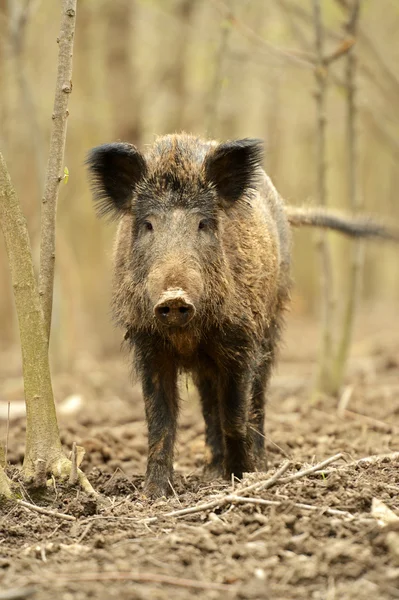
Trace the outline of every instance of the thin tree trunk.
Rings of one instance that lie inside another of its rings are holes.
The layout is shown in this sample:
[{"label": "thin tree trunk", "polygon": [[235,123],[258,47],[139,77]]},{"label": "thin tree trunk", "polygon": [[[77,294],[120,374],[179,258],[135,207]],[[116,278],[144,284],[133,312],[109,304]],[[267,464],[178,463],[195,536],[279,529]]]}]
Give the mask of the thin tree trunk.
[{"label": "thin tree trunk", "polygon": [[[324,59],[324,33],[321,14],[320,0],[313,0],[313,10],[316,39],[315,44],[317,63],[315,71],[316,85],[317,131],[317,161],[318,197],[320,206],[327,207],[327,200],[326,127],[327,123],[326,114],[326,100],[328,79],[328,72]],[[334,299],[331,252],[327,234],[324,230],[319,236],[318,244],[321,263],[321,286],[323,310],[322,323],[322,341],[319,360],[319,373],[317,385],[318,391],[330,393],[330,386],[331,368],[333,347],[332,330],[334,314]]]},{"label": "thin tree trunk", "polygon": [[27,434],[24,467],[25,474],[32,475],[35,471],[35,461],[42,458],[48,464],[62,452],[56,416],[48,358],[48,345],[41,304],[34,272],[29,238],[25,220],[3,158],[0,153],[0,223],[5,240],[19,324],[22,353],[25,396],[27,412]]},{"label": "thin tree trunk", "polygon": [[76,17],[76,0],[62,0],[62,13],[60,31],[58,41],[59,45],[58,66],[53,115],[52,114],[53,123],[51,135],[49,158],[47,168],[45,188],[42,202],[39,292],[41,298],[45,323],[46,336],[48,341],[50,336],[53,296],[55,257],[55,226],[59,185],[63,178],[63,167],[67,125],[69,96],[72,91],[72,67],[73,45]]},{"label": "thin tree trunk", "polygon": [[[24,385],[27,417],[25,458],[23,467],[25,476],[30,477],[36,475],[39,463],[44,463],[46,472],[51,472],[59,477],[69,476],[71,464],[63,454],[59,433],[52,387],[48,356],[48,341],[41,302],[35,277],[29,237],[24,216],[10,178],[5,161],[0,152],[0,225],[4,235],[19,324],[22,354]],[[79,470],[78,475],[81,486],[89,493],[95,492],[83,473]]]},{"label": "thin tree trunk", "polygon": [[[348,357],[352,335],[359,289],[362,274],[363,258],[363,243],[355,240],[352,251],[349,286],[346,298],[338,348],[334,366],[333,381],[333,391],[337,393],[342,384]],[[346,60],[346,74],[347,102],[346,123],[348,158],[349,206],[353,214],[363,208],[362,198],[357,189],[357,159],[356,136],[356,105],[355,98],[356,90],[355,83],[356,67],[355,46],[353,46],[348,53]],[[346,28],[347,35],[356,38],[360,7],[360,0],[353,0]]]}]

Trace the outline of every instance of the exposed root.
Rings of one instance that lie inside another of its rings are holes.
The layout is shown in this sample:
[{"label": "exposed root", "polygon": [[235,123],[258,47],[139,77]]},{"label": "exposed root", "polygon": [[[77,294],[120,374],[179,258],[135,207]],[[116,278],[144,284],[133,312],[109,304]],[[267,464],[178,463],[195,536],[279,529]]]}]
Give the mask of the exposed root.
[{"label": "exposed root", "polygon": [[6,474],[4,470],[0,466],[0,500],[5,498],[6,499],[12,499],[13,495],[11,489],[10,481]]},{"label": "exposed root", "polygon": [[[74,468],[73,463],[62,454],[55,460],[51,462],[50,472],[56,479],[60,479],[62,481],[69,481],[72,473],[74,472]],[[79,469],[77,469],[77,480],[82,490],[91,495],[98,495],[98,494],[91,485],[85,474]],[[51,484],[53,483],[51,479]]]}]

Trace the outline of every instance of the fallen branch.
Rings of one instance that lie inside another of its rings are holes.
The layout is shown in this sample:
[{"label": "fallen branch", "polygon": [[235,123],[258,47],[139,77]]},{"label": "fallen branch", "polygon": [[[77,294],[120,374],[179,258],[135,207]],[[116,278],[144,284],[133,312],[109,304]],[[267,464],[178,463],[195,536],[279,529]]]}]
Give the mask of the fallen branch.
[{"label": "fallen branch", "polygon": [[399,461],[399,452],[390,453],[378,455],[372,455],[365,457],[352,461],[346,463],[326,470],[321,470],[315,471],[314,475],[318,475],[322,474],[327,475],[341,470],[345,470],[355,466],[370,465],[377,464],[383,461]]},{"label": "fallen branch", "polygon": [[0,593],[0,600],[23,600],[34,595],[37,590],[33,587],[27,587],[23,588],[13,588]]},{"label": "fallen branch", "polygon": [[[140,520],[140,522],[148,524],[156,522],[161,518],[179,517],[198,513],[223,507],[229,504],[246,503],[280,506],[284,503],[277,501],[265,500],[245,497],[238,494],[247,494],[249,491],[256,492],[262,491],[280,483],[286,483],[290,481],[304,477],[322,468],[343,457],[344,456],[340,453],[313,466],[285,478],[281,477],[290,465],[289,461],[285,462],[275,474],[267,480],[259,481],[238,490],[236,494],[221,495],[208,502],[202,503],[195,506],[168,512],[161,515]],[[334,511],[328,514],[337,514],[353,517],[344,511],[336,511],[333,509],[322,509],[310,505],[300,504],[294,504],[294,506],[308,510],[317,510]]]},{"label": "fallen branch", "polygon": [[147,583],[162,584],[185,588],[190,588],[204,590],[222,591],[224,592],[234,590],[234,586],[226,584],[180,578],[160,574],[129,572],[114,572],[106,573],[103,572],[99,573],[87,573],[83,575],[73,573],[61,574],[56,574],[55,578],[50,580],[51,583],[61,583],[61,584],[74,582],[109,581],[133,581],[137,583]]},{"label": "fallen branch", "polygon": [[326,466],[344,457],[342,453],[339,453],[325,460],[318,464],[298,472],[294,474],[279,480],[279,483],[287,483],[294,480],[304,477],[321,470]]},{"label": "fallen branch", "polygon": [[49,516],[65,520],[72,521],[76,521],[76,518],[74,516],[65,514],[66,513],[61,513],[40,507],[25,501],[18,499],[15,501],[21,506],[27,509]]},{"label": "fallen branch", "polygon": [[374,418],[351,410],[345,409],[343,412],[343,417],[349,418],[354,420],[358,420],[366,424],[370,427],[378,431],[382,431],[388,433],[398,433],[399,429],[393,425],[390,425],[382,421],[378,420]]}]

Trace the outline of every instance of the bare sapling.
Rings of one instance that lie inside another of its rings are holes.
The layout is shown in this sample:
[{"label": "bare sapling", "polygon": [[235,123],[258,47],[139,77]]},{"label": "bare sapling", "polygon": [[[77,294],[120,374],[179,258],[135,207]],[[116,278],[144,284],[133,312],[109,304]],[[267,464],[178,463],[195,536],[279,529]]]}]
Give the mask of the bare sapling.
[{"label": "bare sapling", "polygon": [[[51,312],[54,271],[55,217],[59,183],[63,177],[62,173],[66,131],[67,103],[72,88],[71,79],[72,53],[76,14],[76,0],[62,0],[61,28],[59,38],[59,61],[49,159],[46,178],[42,217],[41,288],[37,284],[33,266],[31,246],[24,216],[4,160],[0,153],[0,224],[3,232],[11,275],[20,333],[27,418],[26,435],[26,448],[23,470],[24,476],[38,485],[43,483],[43,475],[51,474],[57,478],[69,479],[72,463],[65,455],[62,448],[57,421],[49,363],[48,345],[51,322]],[[94,491],[84,474],[78,469],[78,480],[83,489],[90,493]]]},{"label": "bare sapling", "polygon": [[[318,204],[324,209],[327,205],[327,143],[326,128],[327,124],[326,107],[328,80],[328,68],[324,58],[324,30],[322,22],[320,0],[313,0],[313,10],[315,34],[316,66],[315,70],[316,90],[315,96],[316,100],[317,135],[317,174]],[[321,292],[323,309],[322,322],[322,338],[319,362],[319,371],[317,385],[317,391],[330,393],[331,383],[331,368],[333,351],[332,327],[335,309],[331,252],[328,235],[325,231],[321,231],[318,239],[321,267]]]},{"label": "bare sapling", "polygon": [[[363,261],[363,243],[359,241],[354,241],[352,250],[348,290],[344,303],[342,322],[339,328],[339,336],[332,376],[332,391],[337,394],[342,385],[348,358],[354,323],[357,302],[362,273]],[[357,184],[356,111],[356,85],[355,81],[356,73],[356,58],[355,51],[356,45],[352,45],[346,57],[345,83],[346,87],[346,141],[349,191],[348,206],[353,214],[361,212],[363,208],[363,202]],[[346,35],[351,39],[356,39],[360,8],[360,0],[353,0],[352,5],[348,11],[348,20],[344,26]]]},{"label": "bare sapling", "polygon": [[63,0],[60,32],[58,40],[59,48],[57,77],[52,118],[53,122],[51,134],[49,154],[42,205],[39,290],[45,322],[46,334],[48,341],[50,337],[53,297],[55,258],[55,230],[57,204],[60,184],[64,177],[63,168],[67,126],[69,97],[72,91],[72,68],[73,46],[76,18],[76,8],[77,0]]}]

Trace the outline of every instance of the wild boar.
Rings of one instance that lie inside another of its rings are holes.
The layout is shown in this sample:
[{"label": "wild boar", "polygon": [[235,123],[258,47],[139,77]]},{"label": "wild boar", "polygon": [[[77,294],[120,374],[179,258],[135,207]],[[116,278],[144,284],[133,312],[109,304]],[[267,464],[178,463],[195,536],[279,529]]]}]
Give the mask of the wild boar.
[{"label": "wild boar", "polygon": [[191,372],[201,400],[209,458],[205,469],[213,475],[235,476],[264,467],[264,415],[265,393],[276,354],[285,309],[289,300],[291,240],[289,223],[334,227],[352,235],[367,235],[367,227],[351,227],[334,217],[297,210],[289,211],[262,167],[262,143],[254,138],[219,143],[184,134],[159,137],[144,155],[129,143],[106,144],[93,149],[87,160],[92,182],[94,198],[101,214],[110,214],[119,218],[114,255],[113,313],[116,321],[125,331],[133,352],[135,368],[141,380],[148,428],[148,459],[145,488],[147,494],[154,498],[170,493],[173,476],[173,461],[179,405],[177,378],[180,372]]}]

